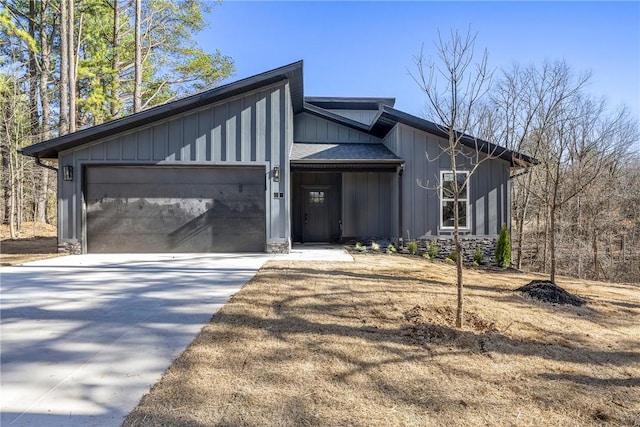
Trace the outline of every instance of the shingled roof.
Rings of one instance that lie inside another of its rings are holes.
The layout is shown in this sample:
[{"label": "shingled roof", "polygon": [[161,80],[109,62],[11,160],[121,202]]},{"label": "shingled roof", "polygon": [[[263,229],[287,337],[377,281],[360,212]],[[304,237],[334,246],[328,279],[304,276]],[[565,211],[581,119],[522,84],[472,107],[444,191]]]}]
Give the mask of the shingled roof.
[{"label": "shingled roof", "polygon": [[404,161],[395,155],[383,145],[378,143],[343,143],[339,144],[319,143],[294,143],[292,153],[290,159],[293,163],[332,161],[357,162],[365,162],[372,161],[379,162],[381,161],[398,164]]}]

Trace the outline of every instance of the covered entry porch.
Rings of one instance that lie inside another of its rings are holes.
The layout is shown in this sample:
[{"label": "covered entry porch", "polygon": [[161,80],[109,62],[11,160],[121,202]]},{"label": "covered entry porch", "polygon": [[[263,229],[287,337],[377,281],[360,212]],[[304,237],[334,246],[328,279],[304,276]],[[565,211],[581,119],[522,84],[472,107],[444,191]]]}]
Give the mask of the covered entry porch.
[{"label": "covered entry porch", "polygon": [[292,239],[294,243],[302,243],[339,242],[353,240],[379,238],[394,238],[400,236],[399,223],[401,202],[399,180],[400,164],[388,162],[350,163],[297,163],[291,162],[292,180]]}]

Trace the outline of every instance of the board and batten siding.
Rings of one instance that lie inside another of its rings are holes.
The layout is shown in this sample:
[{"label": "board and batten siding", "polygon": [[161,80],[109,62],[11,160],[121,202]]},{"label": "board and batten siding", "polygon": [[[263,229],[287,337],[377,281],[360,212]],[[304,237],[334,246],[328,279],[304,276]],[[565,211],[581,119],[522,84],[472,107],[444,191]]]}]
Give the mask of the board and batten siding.
[{"label": "board and batten siding", "polygon": [[342,217],[343,227],[342,236],[348,238],[386,238],[396,236],[397,232],[396,227],[398,215],[397,208],[397,174],[389,172],[344,172],[342,178]]},{"label": "board and batten siding", "polygon": [[294,138],[295,142],[315,143],[380,143],[380,139],[376,137],[349,127],[318,117],[308,113],[299,113],[294,118]]},{"label": "board and batten siding", "polygon": [[[60,241],[81,241],[85,247],[82,225],[83,200],[79,200],[83,187],[82,171],[84,166],[100,165],[221,166],[264,165],[266,188],[266,213],[267,241],[286,242],[290,240],[290,199],[288,192],[290,185],[290,171],[288,158],[293,142],[293,110],[288,81],[263,87],[245,94],[144,126],[133,131],[114,135],[75,149],[71,149],[60,153],[59,200],[58,208],[59,222],[58,232]],[[62,165],[72,165],[74,169],[74,181],[62,180]],[[277,165],[281,170],[280,182],[272,182],[272,170]],[[271,197],[276,192],[286,193],[284,198]]]},{"label": "board and batten siding", "polygon": [[[405,168],[402,178],[402,215],[401,228],[404,235],[409,234],[411,238],[436,236],[449,233],[440,231],[440,203],[438,188],[441,170],[450,170],[450,159],[443,152],[441,147],[445,147],[447,143],[445,139],[399,123],[382,141],[392,152],[405,160]],[[497,236],[503,223],[510,224],[510,166],[508,162],[497,158],[483,161],[471,178],[470,195],[471,234],[481,236]],[[458,170],[469,170],[468,159],[460,157]]]}]

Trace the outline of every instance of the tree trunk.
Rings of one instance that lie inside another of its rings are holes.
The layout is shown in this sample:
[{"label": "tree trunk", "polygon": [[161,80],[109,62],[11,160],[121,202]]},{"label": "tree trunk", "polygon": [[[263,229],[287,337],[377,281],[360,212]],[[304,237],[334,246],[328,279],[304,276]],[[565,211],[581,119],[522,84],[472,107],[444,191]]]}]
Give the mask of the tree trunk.
[{"label": "tree trunk", "polygon": [[16,194],[15,190],[17,186],[17,182],[15,178],[15,169],[13,165],[13,160],[10,160],[11,166],[10,172],[11,176],[11,185],[12,189],[10,195],[9,221],[10,239],[17,239],[16,228]]},{"label": "tree trunk", "polygon": [[598,280],[599,273],[598,264],[598,252],[597,237],[598,233],[597,232],[597,228],[594,228],[593,233],[592,247],[593,253],[593,264],[594,276],[594,280]]},{"label": "tree trunk", "polygon": [[113,0],[113,35],[112,50],[113,54],[111,63],[112,73],[111,87],[110,108],[111,120],[117,116],[119,107],[118,99],[119,77],[118,72],[120,59],[119,55],[120,41],[120,17],[118,9],[118,0]]},{"label": "tree trunk", "polygon": [[[46,1],[41,2],[40,19],[40,42],[41,56],[40,79],[39,90],[40,94],[42,118],[41,131],[39,141],[47,140],[50,136],[50,113],[51,109],[50,104],[48,88],[48,84],[50,75],[51,49],[48,39],[46,28],[48,6]],[[35,183],[34,194],[35,207],[34,212],[34,221],[45,223],[47,222],[47,199],[49,174],[47,169],[39,167],[34,172]]]},{"label": "tree trunk", "polygon": [[141,0],[135,0],[135,66],[135,74],[133,103],[134,113],[141,111],[142,99],[141,93],[142,79],[142,58],[141,35]]},{"label": "tree trunk", "polygon": [[548,259],[549,237],[549,225],[551,212],[551,208],[548,204],[549,202],[547,201],[547,207],[546,205],[547,214],[546,218],[544,222],[544,230],[543,249],[543,253],[542,268],[544,273],[548,273]]},{"label": "tree trunk", "polygon": [[583,243],[581,229],[582,231],[582,217],[581,200],[579,194],[576,201],[577,205],[577,216],[576,235],[577,239],[576,240],[581,246],[578,250],[576,254],[577,258],[577,277],[582,278],[582,241]]},{"label": "tree trunk", "polygon": [[551,207],[550,224],[549,242],[550,248],[550,261],[551,265],[550,272],[550,281],[555,283],[556,269],[556,234],[555,229],[556,215],[556,211],[555,207]]},{"label": "tree trunk", "polygon": [[[37,60],[35,52],[31,49],[28,49],[29,88],[29,101],[30,109],[29,113],[30,117],[30,138],[38,134],[39,123],[38,116],[38,83],[37,85],[38,79]],[[37,14],[35,0],[29,0],[29,22],[28,27],[29,35],[35,40],[37,39],[35,26]]]},{"label": "tree trunk", "polygon": [[[456,253],[456,275],[457,293],[456,328],[462,328],[464,315],[463,288],[462,249],[459,236],[459,214],[458,207],[460,191],[458,184],[457,174],[455,134],[450,127],[449,134],[451,165],[453,175],[454,225],[454,241]],[[451,123],[455,123],[455,117],[452,113]]]},{"label": "tree trunk", "polygon": [[516,219],[516,226],[518,235],[517,256],[517,261],[516,263],[517,269],[522,270],[522,256],[524,236],[524,224],[530,198],[530,194],[525,189],[525,194],[522,207],[519,213],[519,218]]},{"label": "tree trunk", "polygon": [[[456,250],[456,254],[457,292],[456,328],[461,328],[463,323],[464,310],[463,297],[463,275],[462,264],[463,260],[462,249],[459,238],[459,233],[457,225],[457,218],[455,221],[456,227],[454,231],[454,239]],[[457,204],[455,210],[457,212]]]},{"label": "tree trunk", "polygon": [[69,66],[68,61],[69,57],[68,40],[68,5],[67,0],[60,0],[60,9],[61,13],[60,26],[60,99],[59,126],[59,134],[62,135],[69,133]]},{"label": "tree trunk", "polygon": [[69,61],[68,59],[69,87],[69,133],[75,132],[76,128],[76,56],[74,39],[75,37],[75,7],[74,0],[68,0],[69,12],[68,44],[68,53]]},{"label": "tree trunk", "polygon": [[16,207],[16,223],[17,235],[19,236],[22,231],[22,226],[24,214],[24,162],[21,161],[18,154],[16,152],[15,156],[17,174],[16,177],[16,195],[15,193],[16,201],[15,205]]},{"label": "tree trunk", "polygon": [[[10,159],[10,154],[11,152],[9,139],[7,136],[6,141],[2,141],[0,145],[2,160],[2,178],[3,194],[4,206],[2,224],[9,224],[11,201],[11,185],[12,169]],[[8,111],[4,112],[8,114]]]}]

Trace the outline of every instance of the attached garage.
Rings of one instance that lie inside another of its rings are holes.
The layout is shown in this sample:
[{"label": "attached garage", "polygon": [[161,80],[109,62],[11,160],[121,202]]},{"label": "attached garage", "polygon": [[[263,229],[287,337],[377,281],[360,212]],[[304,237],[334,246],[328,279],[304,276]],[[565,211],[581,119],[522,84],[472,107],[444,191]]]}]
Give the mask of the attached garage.
[{"label": "attached garage", "polygon": [[88,253],[235,252],[264,252],[266,244],[266,222],[265,206],[266,172],[264,167],[231,167],[225,166],[209,167],[130,166],[97,165],[85,167],[86,239]]}]

